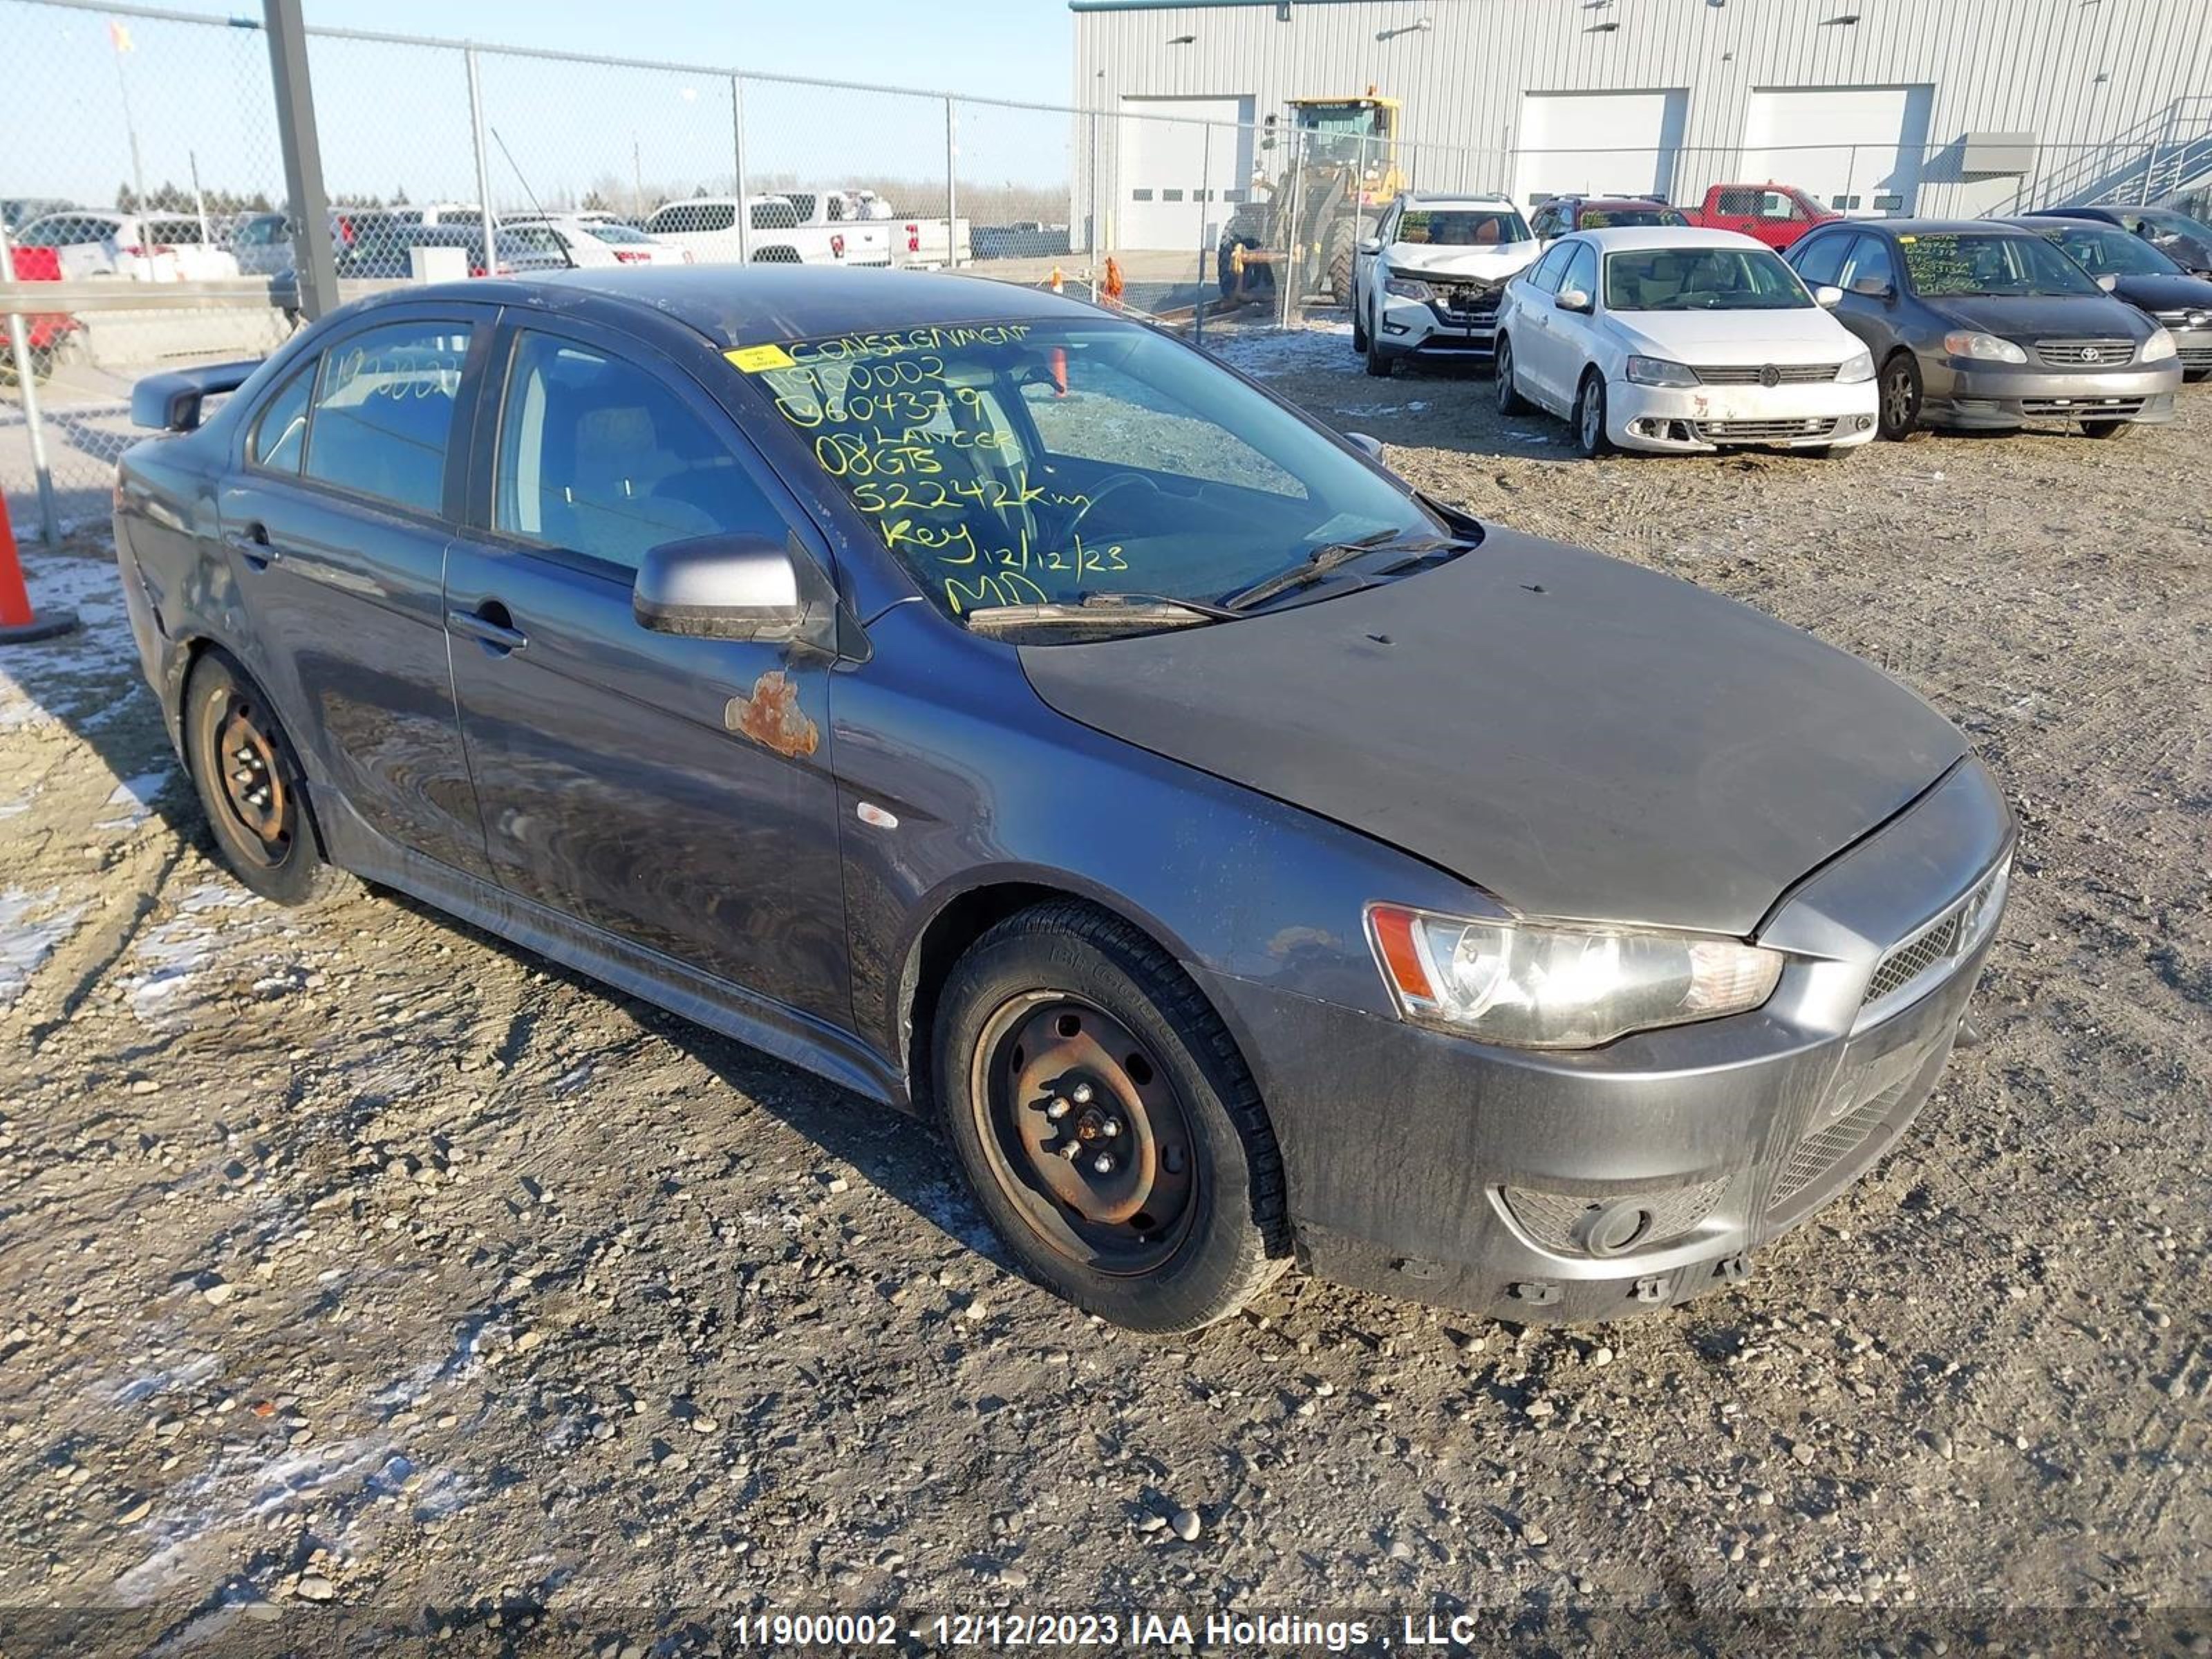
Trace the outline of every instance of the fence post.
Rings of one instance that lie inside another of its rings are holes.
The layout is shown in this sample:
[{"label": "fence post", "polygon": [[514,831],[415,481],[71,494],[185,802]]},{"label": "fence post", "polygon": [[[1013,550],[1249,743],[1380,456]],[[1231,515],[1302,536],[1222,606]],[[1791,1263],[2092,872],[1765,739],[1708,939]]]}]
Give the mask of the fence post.
[{"label": "fence post", "polygon": [[1202,128],[1202,158],[1199,198],[1199,218],[1197,285],[1193,317],[1193,343],[1202,343],[1204,319],[1207,301],[1207,258],[1208,248],[1206,210],[1212,186],[1211,160],[1212,126],[1210,122]]},{"label": "fence post", "polygon": [[[37,485],[40,517],[41,540],[51,551],[58,546],[59,529],[50,465],[46,447],[32,353],[23,315],[11,313],[7,319],[7,330]],[[0,282],[14,283],[15,274],[12,244],[3,221],[0,222]]]},{"label": "fence post", "polygon": [[946,262],[949,268],[957,268],[958,246],[957,220],[958,216],[957,179],[957,101],[952,96],[947,94],[945,103],[947,185],[946,211],[948,244]]},{"label": "fence post", "polygon": [[1100,246],[1101,222],[1099,185],[1101,173],[1101,132],[1099,114],[1094,108],[1089,115],[1089,139],[1088,195],[1089,221],[1086,229],[1086,253],[1091,264],[1096,267]]},{"label": "fence post", "polygon": [[487,276],[497,275],[498,264],[495,243],[495,229],[486,137],[486,125],[477,50],[472,45],[464,48],[483,233],[485,248],[484,272]]},{"label": "fence post", "polygon": [[299,311],[310,321],[319,319],[338,304],[335,251],[322,170],[301,0],[264,0],[264,28],[268,38],[276,117],[284,170]]},{"label": "fence post", "polygon": [[750,196],[746,180],[747,170],[744,136],[744,112],[741,76],[731,76],[732,106],[732,146],[737,235],[741,263],[750,264],[752,251]]}]

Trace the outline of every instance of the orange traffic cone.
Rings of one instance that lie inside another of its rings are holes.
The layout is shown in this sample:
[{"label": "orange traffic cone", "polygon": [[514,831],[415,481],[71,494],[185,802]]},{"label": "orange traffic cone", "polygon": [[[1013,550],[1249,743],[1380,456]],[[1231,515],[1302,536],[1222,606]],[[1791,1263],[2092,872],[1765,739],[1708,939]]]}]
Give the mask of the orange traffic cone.
[{"label": "orange traffic cone", "polygon": [[1050,273],[1049,284],[1050,291],[1056,295],[1062,295],[1064,291],[1064,279],[1062,270],[1056,264]]},{"label": "orange traffic cone", "polygon": [[1102,288],[1102,294],[1109,303],[1118,306],[1121,301],[1124,290],[1124,280],[1117,260],[1110,255],[1105,262],[1105,279]]},{"label": "orange traffic cone", "polygon": [[35,615],[31,606],[3,492],[0,494],[0,644],[21,643],[52,637],[74,630],[80,624],[76,615],[70,611],[50,611],[42,618]]}]

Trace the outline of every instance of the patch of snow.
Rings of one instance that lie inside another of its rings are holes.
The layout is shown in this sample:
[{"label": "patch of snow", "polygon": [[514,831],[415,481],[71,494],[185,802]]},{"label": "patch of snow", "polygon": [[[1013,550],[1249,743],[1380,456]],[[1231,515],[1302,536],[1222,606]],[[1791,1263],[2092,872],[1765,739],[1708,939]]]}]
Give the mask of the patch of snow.
[{"label": "patch of snow", "polygon": [[61,896],[59,888],[33,894],[18,887],[0,891],[0,1008],[9,1007],[17,1000],[33,974],[72,933],[88,906],[55,908]]},{"label": "patch of snow", "polygon": [[122,831],[136,830],[153,816],[153,803],[165,787],[173,774],[167,769],[140,775],[118,783],[105,804],[109,807],[122,809],[118,816],[99,822],[94,827],[100,830]]}]

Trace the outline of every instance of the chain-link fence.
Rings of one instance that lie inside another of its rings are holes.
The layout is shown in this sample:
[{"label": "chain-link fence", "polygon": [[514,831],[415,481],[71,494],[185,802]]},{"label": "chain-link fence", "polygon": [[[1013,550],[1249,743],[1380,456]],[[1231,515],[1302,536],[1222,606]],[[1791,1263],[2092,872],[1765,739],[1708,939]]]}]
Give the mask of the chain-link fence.
[{"label": "chain-link fence", "polygon": [[[1402,143],[1387,100],[1346,100],[1219,119],[1221,100],[1190,100],[1191,113],[1102,110],[337,29],[308,28],[306,53],[340,295],[422,276],[661,262],[771,262],[935,269],[1066,290],[1195,331],[1289,321],[1304,307],[1344,301],[1359,246],[1402,192],[1502,194],[1528,212],[1565,193],[1644,194],[1694,209],[1713,186],[1787,179],[1822,213],[1987,215],[2073,201],[2153,201],[2200,187],[2212,173],[2212,98],[2191,98],[2099,143],[2066,146],[1850,145],[1484,149]],[[0,352],[0,480],[22,516],[50,480],[51,525],[102,516],[133,379],[166,365],[262,354],[283,337],[300,301],[268,39],[257,19],[220,20],[91,0],[0,0],[13,64],[5,208],[16,280],[64,282],[76,307],[22,306],[22,386],[13,349]],[[1799,211],[1784,192],[1749,191],[1717,205],[1749,219]]]}]

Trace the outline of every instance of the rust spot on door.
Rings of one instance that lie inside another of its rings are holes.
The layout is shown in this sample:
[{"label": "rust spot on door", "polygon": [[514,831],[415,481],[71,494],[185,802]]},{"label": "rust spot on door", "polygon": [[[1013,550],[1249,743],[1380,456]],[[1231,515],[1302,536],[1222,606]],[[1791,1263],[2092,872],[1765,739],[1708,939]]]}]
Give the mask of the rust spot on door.
[{"label": "rust spot on door", "polygon": [[782,670],[769,670],[759,676],[749,696],[730,698],[725,708],[726,727],[777,753],[792,757],[814,755],[818,746],[818,728],[799,706],[797,689]]}]

